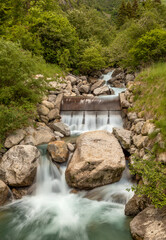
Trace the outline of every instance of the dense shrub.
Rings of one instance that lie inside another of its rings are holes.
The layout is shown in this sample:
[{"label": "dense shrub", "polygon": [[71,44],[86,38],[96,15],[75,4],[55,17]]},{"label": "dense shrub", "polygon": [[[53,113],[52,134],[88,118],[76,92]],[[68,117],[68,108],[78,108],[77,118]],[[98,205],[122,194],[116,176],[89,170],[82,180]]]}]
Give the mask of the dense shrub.
[{"label": "dense shrub", "polygon": [[34,79],[32,74],[35,74],[37,70],[37,60],[30,55],[32,54],[21,49],[15,44],[11,42],[7,42],[3,40],[0,40],[0,127],[0,138],[2,139],[5,133],[26,124],[29,118],[34,116],[36,103],[40,100],[42,95],[46,89],[46,83],[44,79]]},{"label": "dense shrub", "polygon": [[165,165],[159,162],[155,161],[154,157],[152,155],[148,160],[142,159],[137,158],[133,159],[133,163],[131,166],[131,172],[132,174],[136,174],[143,179],[143,183],[137,185],[133,187],[133,190],[139,195],[145,195],[149,197],[154,205],[157,207],[162,207],[166,205],[166,195],[165,190],[166,182]]},{"label": "dense shrub", "polygon": [[129,53],[133,56],[134,62],[136,65],[140,63],[143,64],[148,62],[148,63],[161,60],[165,58],[166,58],[166,30],[162,29],[154,29],[149,32],[148,32],[138,40],[136,44],[131,49]]}]

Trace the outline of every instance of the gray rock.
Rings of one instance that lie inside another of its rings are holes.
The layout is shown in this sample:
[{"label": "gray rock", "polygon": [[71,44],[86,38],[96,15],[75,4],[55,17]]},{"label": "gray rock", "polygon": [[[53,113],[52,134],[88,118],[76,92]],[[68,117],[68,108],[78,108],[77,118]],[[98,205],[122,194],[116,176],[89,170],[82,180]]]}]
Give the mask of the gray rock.
[{"label": "gray rock", "polygon": [[141,134],[142,127],[144,123],[143,121],[139,121],[134,127],[134,131],[138,134]]},{"label": "gray rock", "polygon": [[123,129],[115,128],[113,128],[113,133],[115,137],[116,137],[123,148],[123,149],[128,150],[130,148],[131,144],[131,131]]},{"label": "gray rock", "polygon": [[161,209],[156,209],[152,206],[150,206],[137,215],[130,223],[131,233],[134,240],[166,240],[166,207],[165,207]]},{"label": "gray rock", "polygon": [[53,142],[50,142],[48,145],[47,149],[53,161],[60,163],[66,162],[68,160],[69,152],[67,146],[67,144],[63,141],[57,141]]},{"label": "gray rock", "polygon": [[166,152],[164,152],[160,153],[157,157],[157,160],[163,163],[166,163]]},{"label": "gray rock", "polygon": [[130,107],[130,103],[126,100],[125,93],[120,93],[120,103],[122,108],[129,108]]},{"label": "gray rock", "polygon": [[10,190],[6,184],[2,181],[0,179],[0,206],[2,206],[6,203],[7,203],[11,195]]},{"label": "gray rock", "polygon": [[98,81],[94,83],[91,87],[91,91],[92,93],[95,89],[100,87],[104,85],[105,84],[105,80],[98,80]]},{"label": "gray rock", "polygon": [[140,149],[143,147],[145,147],[148,141],[148,137],[146,136],[138,135],[134,135],[133,138],[133,142],[136,147]]},{"label": "gray rock", "polygon": [[55,109],[52,109],[48,114],[49,121],[54,120],[58,118],[60,118],[59,111],[56,107]]},{"label": "gray rock", "polygon": [[134,122],[137,118],[137,114],[134,112],[129,112],[127,115],[127,116],[129,120],[129,121]]},{"label": "gray rock", "polygon": [[101,186],[111,183],[119,181],[122,175],[122,173],[125,167],[125,157],[121,147],[116,138],[110,133],[106,131],[96,131],[92,132],[88,132],[81,135],[77,140],[76,145],[76,149],[72,158],[67,168],[66,173],[66,179],[69,186],[80,189],[90,189]]},{"label": "gray rock", "polygon": [[20,143],[24,138],[26,134],[26,132],[22,129],[18,129],[20,130],[17,130],[13,133],[7,137],[4,144],[5,148],[10,148]]},{"label": "gray rock", "polygon": [[49,109],[45,106],[40,104],[39,106],[38,104],[37,110],[39,115],[44,115],[44,116],[48,115],[49,111]]},{"label": "gray rock", "polygon": [[48,101],[54,104],[56,100],[57,96],[52,94],[53,95],[48,95]]},{"label": "gray rock", "polygon": [[36,175],[36,172],[40,155],[40,154],[37,148],[33,146],[27,145],[18,145],[13,147],[9,150],[9,151],[5,153],[0,163],[0,177],[4,182],[10,186],[22,187],[26,186],[30,186],[33,182]]},{"label": "gray rock", "polygon": [[42,105],[43,105],[51,110],[52,109],[54,109],[54,104],[48,101],[44,100],[43,102],[42,100]]},{"label": "gray rock", "polygon": [[55,102],[55,107],[60,111],[61,104],[63,99],[63,94],[62,93],[58,95]]},{"label": "gray rock", "polygon": [[55,131],[57,131],[61,133],[66,136],[70,136],[70,131],[69,127],[65,124],[61,122],[56,122],[58,123],[54,123],[50,124],[50,127]]},{"label": "gray rock", "polygon": [[45,126],[41,126],[36,129],[32,128],[27,129],[27,135],[24,140],[24,144],[32,145],[37,146],[42,144],[46,144],[50,142],[55,140],[55,136],[53,132],[49,127]]},{"label": "gray rock", "polygon": [[123,71],[121,68],[116,68],[118,69],[115,69],[112,75],[112,77],[114,77],[124,72]]},{"label": "gray rock", "polygon": [[135,194],[128,202],[125,207],[125,215],[128,216],[135,216],[146,208],[150,205],[150,201],[145,195],[141,196],[139,196]]},{"label": "gray rock", "polygon": [[78,92],[85,93],[89,93],[90,87],[89,85],[81,85],[78,90],[80,91]]},{"label": "gray rock", "polygon": [[54,133],[56,137],[60,137],[63,138],[65,136],[61,133],[56,131],[54,131]]},{"label": "gray rock", "polygon": [[98,78],[93,77],[89,77],[88,80],[89,83],[93,84],[99,81]]},{"label": "gray rock", "polygon": [[155,130],[155,125],[152,123],[148,121],[146,122],[145,122],[142,128],[141,133],[143,135],[148,135],[154,132]]},{"label": "gray rock", "polygon": [[68,142],[67,146],[70,152],[74,152],[75,148],[73,144],[69,143]]},{"label": "gray rock", "polygon": [[126,82],[134,81],[135,77],[133,74],[127,74],[126,77]]},{"label": "gray rock", "polygon": [[77,82],[77,81],[76,77],[70,75],[66,77],[66,80],[71,82],[71,84],[72,86],[76,84]]},{"label": "gray rock", "polygon": [[110,94],[110,91],[108,86],[105,85],[99,88],[97,88],[93,91],[94,95],[99,96],[97,95],[101,95]]},{"label": "gray rock", "polygon": [[43,123],[47,124],[49,122],[49,118],[47,116],[41,115],[40,114],[40,119]]}]

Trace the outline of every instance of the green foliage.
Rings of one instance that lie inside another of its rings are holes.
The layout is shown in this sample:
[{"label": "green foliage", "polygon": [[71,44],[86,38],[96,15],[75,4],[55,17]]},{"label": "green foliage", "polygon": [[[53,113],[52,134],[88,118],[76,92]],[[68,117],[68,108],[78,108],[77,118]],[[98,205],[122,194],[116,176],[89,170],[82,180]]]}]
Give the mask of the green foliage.
[{"label": "green foliage", "polygon": [[85,7],[83,7],[79,9],[75,9],[68,11],[68,18],[70,22],[76,29],[78,35],[80,39],[88,40],[90,39],[94,39],[100,42],[103,46],[108,46],[115,32],[115,27],[111,26],[109,18],[101,13],[94,9],[89,9]]},{"label": "green foliage", "polygon": [[45,64],[44,60],[36,57],[32,57],[31,53],[26,51],[19,48],[19,46],[11,42],[0,40],[0,127],[0,136],[1,142],[5,136],[5,134],[18,128],[28,124],[29,120],[34,118],[35,114],[36,104],[40,101],[42,96],[47,90],[47,83],[44,78],[36,79],[33,76],[38,73],[43,73],[48,76],[53,76],[53,70],[55,75],[59,71],[56,66],[52,65]]},{"label": "green foliage", "polygon": [[161,60],[165,58],[166,56],[166,30],[162,29],[153,29],[145,34],[145,35],[141,37],[129,52],[133,57],[133,60],[136,65],[140,63],[141,63],[142,66],[143,64],[148,62],[148,63]]},{"label": "green foliage", "polygon": [[143,179],[143,183],[133,187],[133,190],[139,195],[144,195],[144,194],[150,198],[153,204],[157,207],[162,207],[166,205],[166,194],[165,190],[166,182],[166,170],[165,165],[159,162],[155,161],[154,157],[149,157],[149,159],[148,160],[142,159],[135,157],[135,158],[132,165],[130,165],[132,174],[136,174]]},{"label": "green foliage", "polygon": [[[57,63],[63,66],[63,67],[68,66],[74,64],[78,49],[78,40],[74,27],[72,27],[66,17],[52,13],[53,14],[44,12],[40,17],[40,19],[37,19],[37,24],[33,24],[33,32],[38,32],[42,46],[43,46],[44,51],[43,55],[47,62],[56,63]],[[64,55],[67,54],[67,56]],[[63,57],[63,62],[62,60]]]},{"label": "green foliage", "polygon": [[[160,51],[162,51],[164,55],[163,47],[165,46],[164,40],[161,39],[165,37],[164,31],[166,30],[163,27],[165,23],[166,10],[165,6],[162,5],[158,7],[160,8],[148,8],[143,10],[139,8],[139,17],[136,19],[130,19],[130,21],[126,21],[121,28],[113,41],[110,46],[111,56],[110,60],[113,64],[118,62],[121,65],[125,67],[137,67],[137,66],[142,64],[142,59],[138,59],[136,55],[134,59],[134,52],[130,50],[133,49],[138,44],[139,47],[141,41],[139,42],[143,36],[147,34],[148,37],[144,40],[144,45],[145,43],[147,49],[153,49],[156,47],[152,47],[153,43],[153,37],[151,37],[151,41],[150,43],[148,38],[150,32],[155,29],[161,30],[163,31],[159,33],[160,35],[160,40],[156,35],[156,40],[155,44],[158,40],[158,43],[157,50],[159,46],[159,52]],[[151,54],[154,55],[153,61],[155,58],[155,54],[153,50]],[[138,55],[139,54],[139,50],[138,49],[137,54]],[[143,50],[141,49],[140,53]],[[157,36],[157,31],[156,34]],[[152,46],[151,44],[152,41]]]},{"label": "green foliage", "polygon": [[144,111],[145,115],[149,114],[148,115],[150,118],[155,119],[155,123],[157,127],[161,128],[161,132],[166,146],[166,63],[165,62],[161,63],[158,63],[153,65],[140,73],[136,79],[137,80],[139,84],[135,86],[134,93],[137,92],[139,93],[139,98],[137,98],[134,104],[134,109],[137,111]]},{"label": "green foliage", "polygon": [[87,73],[89,73],[95,70],[98,70],[106,66],[106,59],[102,54],[102,48],[100,44],[94,42],[93,45],[86,48],[81,57],[81,59],[79,65],[80,72]]}]

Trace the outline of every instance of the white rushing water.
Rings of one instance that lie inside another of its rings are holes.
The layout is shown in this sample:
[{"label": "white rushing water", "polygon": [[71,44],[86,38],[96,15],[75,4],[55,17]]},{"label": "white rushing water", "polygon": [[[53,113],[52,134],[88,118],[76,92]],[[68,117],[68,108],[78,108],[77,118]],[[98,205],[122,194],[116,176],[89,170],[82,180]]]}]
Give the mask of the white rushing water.
[{"label": "white rushing water", "polygon": [[112,132],[112,127],[117,127],[122,128],[123,126],[123,122],[120,111],[72,111],[74,112],[68,111],[63,111],[65,112],[61,112],[62,120],[64,123],[68,125],[71,131],[71,135],[78,135],[85,132],[97,130],[106,130]]},{"label": "white rushing water", "polygon": [[[123,126],[123,121],[121,115],[121,111],[70,111],[62,111],[61,114],[62,118],[62,122],[69,126],[71,133],[71,135],[79,135],[82,133],[90,131],[99,130],[106,130],[112,132],[112,127],[117,127],[122,128]],[[122,92],[126,89],[124,88],[111,88],[115,91],[115,95],[107,95],[99,96],[98,98],[110,100],[112,100]],[[108,80],[110,80],[112,76],[113,71],[103,75],[102,78],[106,81],[106,85],[108,85]],[[85,101],[93,102],[93,98],[92,99],[88,99]]]},{"label": "white rushing water", "polygon": [[[37,177],[35,186],[36,190],[32,196],[27,196],[20,200],[14,202],[0,209],[0,240],[131,240],[131,236],[129,230],[129,220],[124,214],[125,203],[132,197],[133,193],[125,190],[133,185],[128,174],[128,169],[126,168],[120,181],[116,183],[94,189],[90,191],[81,191],[76,194],[72,193],[65,180],[65,171],[66,167],[63,163],[59,168],[47,158],[47,146],[43,144],[40,148],[42,157],[37,172]],[[74,115],[70,114],[63,116],[63,121],[67,121],[70,126],[77,126],[77,129],[73,127],[73,131],[86,131],[93,130],[97,128],[111,130],[113,126],[122,127],[122,120],[119,112],[114,112],[88,113],[81,112]]]},{"label": "white rushing water", "polygon": [[46,152],[46,146],[41,146],[42,158],[37,174],[36,193],[32,196],[28,196],[1,209],[0,214],[0,235],[2,240],[74,240],[123,240],[130,240],[131,238],[128,227],[128,220],[124,215],[124,205],[132,195],[132,193],[127,192],[126,189],[131,187],[131,183],[126,174],[126,172],[124,172],[122,179],[117,183],[102,187],[89,191],[83,191],[76,194],[70,194],[71,189],[67,185],[65,179],[65,166],[61,166],[59,170],[47,157]]}]

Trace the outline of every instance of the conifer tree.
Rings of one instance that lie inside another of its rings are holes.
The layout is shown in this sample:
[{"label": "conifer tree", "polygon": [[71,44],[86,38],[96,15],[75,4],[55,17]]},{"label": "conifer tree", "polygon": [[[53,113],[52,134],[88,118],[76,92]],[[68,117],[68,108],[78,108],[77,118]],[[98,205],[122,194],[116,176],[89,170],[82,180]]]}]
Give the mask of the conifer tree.
[{"label": "conifer tree", "polygon": [[138,8],[138,0],[134,0],[132,6],[132,16],[135,17],[136,17],[137,13],[136,15]]},{"label": "conifer tree", "polygon": [[133,10],[132,7],[131,2],[128,1],[126,7],[126,14],[128,18],[132,18],[133,14]]},{"label": "conifer tree", "polygon": [[126,16],[126,5],[124,1],[125,0],[122,0],[121,5],[118,12],[118,25],[120,26],[124,24]]}]

